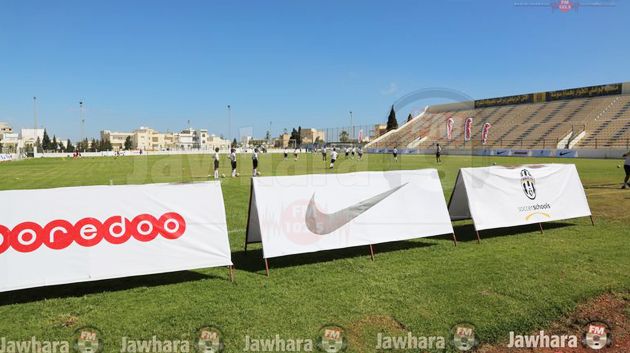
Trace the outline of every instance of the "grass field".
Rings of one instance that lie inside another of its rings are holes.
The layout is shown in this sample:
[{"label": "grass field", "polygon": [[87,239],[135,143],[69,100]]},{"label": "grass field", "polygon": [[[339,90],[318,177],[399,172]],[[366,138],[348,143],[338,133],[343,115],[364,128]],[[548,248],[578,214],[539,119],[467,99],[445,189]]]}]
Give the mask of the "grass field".
[{"label": "grass field", "polygon": [[[506,341],[509,330],[526,333],[546,325],[574,308],[578,303],[607,291],[624,292],[630,290],[629,228],[630,190],[619,190],[624,173],[615,160],[584,160],[534,159],[445,156],[439,170],[446,197],[450,194],[459,167],[549,162],[577,164],[596,222],[593,228],[587,218],[545,224],[545,234],[539,234],[538,225],[482,232],[482,244],[476,243],[471,222],[457,222],[454,227],[460,243],[455,248],[449,237],[437,237],[377,245],[375,261],[370,261],[368,249],[363,247],[271,259],[271,277],[265,277],[260,246],[256,243],[246,255],[243,250],[251,174],[249,155],[242,155],[239,161],[240,178],[222,180],[236,279],[235,284],[227,281],[227,269],[217,268],[0,293],[0,336],[13,340],[29,339],[33,335],[43,339],[70,339],[76,328],[86,325],[98,327],[105,338],[106,352],[120,351],[120,338],[149,339],[154,335],[161,339],[189,339],[197,327],[213,324],[222,328],[228,352],[242,351],[245,334],[257,338],[314,338],[322,324],[335,323],[344,327],[349,337],[348,352],[375,352],[376,333],[427,335],[447,335],[451,326],[462,321],[474,323],[482,342]],[[104,184],[131,184],[206,180],[210,170],[210,156],[186,155],[138,157],[30,160],[0,164],[0,190]],[[368,170],[410,169],[436,167],[432,156],[403,156],[397,164],[387,155],[369,155],[361,162],[340,158],[335,173]],[[319,155],[301,154],[299,161],[283,161],[281,155],[262,155],[260,169],[265,176],[310,173],[329,173]],[[229,174],[227,161],[223,161],[221,173]]]}]

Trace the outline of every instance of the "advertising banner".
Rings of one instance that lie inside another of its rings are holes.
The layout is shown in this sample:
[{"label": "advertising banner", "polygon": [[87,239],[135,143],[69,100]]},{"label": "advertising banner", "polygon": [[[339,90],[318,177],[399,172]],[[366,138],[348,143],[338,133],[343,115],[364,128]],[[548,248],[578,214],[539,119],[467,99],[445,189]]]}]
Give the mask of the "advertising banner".
[{"label": "advertising banner", "polygon": [[262,242],[264,258],[396,241],[453,233],[437,170],[433,169],[337,174],[259,177],[253,179],[247,235],[247,243]]},{"label": "advertising banner", "polygon": [[496,166],[477,168],[461,168],[449,204],[449,212],[453,220],[473,219],[476,230],[482,230],[590,216],[591,212],[575,164],[546,164],[544,165],[529,165],[509,167]]},{"label": "advertising banner", "polygon": [[4,291],[34,287],[185,270],[232,265],[221,185],[217,181],[186,184],[160,184],[113,186],[90,186],[32,190],[0,191],[0,218],[0,291]]}]

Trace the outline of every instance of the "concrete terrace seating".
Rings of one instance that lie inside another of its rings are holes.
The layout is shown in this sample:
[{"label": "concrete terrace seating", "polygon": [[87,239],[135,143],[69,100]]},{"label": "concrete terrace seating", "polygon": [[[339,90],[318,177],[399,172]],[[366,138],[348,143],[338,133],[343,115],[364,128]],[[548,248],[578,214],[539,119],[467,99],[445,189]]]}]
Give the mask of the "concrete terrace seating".
[{"label": "concrete terrace seating", "polygon": [[[498,106],[474,109],[469,109],[435,112],[428,111],[380,139],[369,144],[367,148],[406,148],[411,142],[416,149],[432,149],[437,142],[446,148],[482,148],[481,135],[483,126],[486,122],[492,125],[485,148],[542,149],[564,148],[564,141],[571,141],[584,131],[586,135],[578,142],[575,148],[587,148],[625,146],[630,138],[630,95],[614,95],[602,97],[569,99],[548,102]],[[469,117],[473,118],[472,135],[471,141],[464,141],[464,122]],[[446,123],[449,117],[454,119],[454,126],[451,140],[446,139]],[[421,138],[425,138],[421,143],[417,143]]]}]

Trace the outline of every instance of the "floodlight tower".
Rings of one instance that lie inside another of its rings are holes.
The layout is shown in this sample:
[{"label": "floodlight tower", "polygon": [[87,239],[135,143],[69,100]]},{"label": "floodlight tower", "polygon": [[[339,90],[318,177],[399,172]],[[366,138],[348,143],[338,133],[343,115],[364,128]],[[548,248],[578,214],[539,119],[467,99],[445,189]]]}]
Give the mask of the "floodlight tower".
[{"label": "floodlight tower", "polygon": [[85,133],[85,122],[83,105],[83,101],[80,101],[79,103],[80,107],[80,111],[81,129],[81,141],[85,140],[84,139]]},{"label": "floodlight tower", "polygon": [[37,129],[38,124],[37,107],[37,98],[35,95],[33,98],[33,107],[34,125],[34,129]]}]

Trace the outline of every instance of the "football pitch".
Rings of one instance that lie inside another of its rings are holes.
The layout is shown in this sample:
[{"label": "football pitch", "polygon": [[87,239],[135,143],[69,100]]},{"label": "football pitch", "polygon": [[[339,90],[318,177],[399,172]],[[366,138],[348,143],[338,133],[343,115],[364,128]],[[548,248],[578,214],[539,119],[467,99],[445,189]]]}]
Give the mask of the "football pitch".
[{"label": "football pitch", "polygon": [[[314,339],[323,325],[334,323],[346,329],[349,352],[376,352],[377,333],[396,335],[448,336],[452,325],[464,322],[473,323],[482,343],[505,342],[510,331],[526,333],[543,328],[572,310],[581,302],[605,292],[626,292],[630,290],[629,223],[630,190],[619,190],[623,176],[622,161],[616,160],[443,156],[443,164],[436,164],[433,156],[405,155],[396,163],[390,155],[365,155],[362,162],[340,156],[333,172],[318,154],[302,153],[296,162],[291,153],[286,161],[281,154],[261,154],[259,169],[263,176],[431,168],[438,168],[447,201],[460,167],[545,163],[576,163],[595,221],[595,227],[585,218],[544,224],[545,232],[541,234],[537,225],[483,231],[478,245],[471,221],[454,222],[458,245],[454,246],[450,235],[375,245],[375,261],[371,261],[368,247],[360,247],[270,259],[271,275],[266,277],[260,244],[249,244],[247,253],[243,251],[252,170],[250,154],[239,155],[239,177],[231,179],[227,158],[223,154],[220,173],[229,176],[221,179],[225,203],[233,261],[236,267],[234,284],[229,281],[227,268],[216,268],[39,288],[0,293],[0,334],[10,340],[29,340],[33,335],[39,339],[70,340],[75,330],[83,326],[95,326],[103,335],[106,352],[120,351],[121,338],[138,339],[192,339],[197,328],[213,324],[221,328],[227,352],[243,351],[246,336],[257,338]],[[36,159],[0,164],[0,190],[29,189],[87,185],[111,185],[198,181],[209,180],[211,161],[210,155],[133,156],[131,157]]]}]

